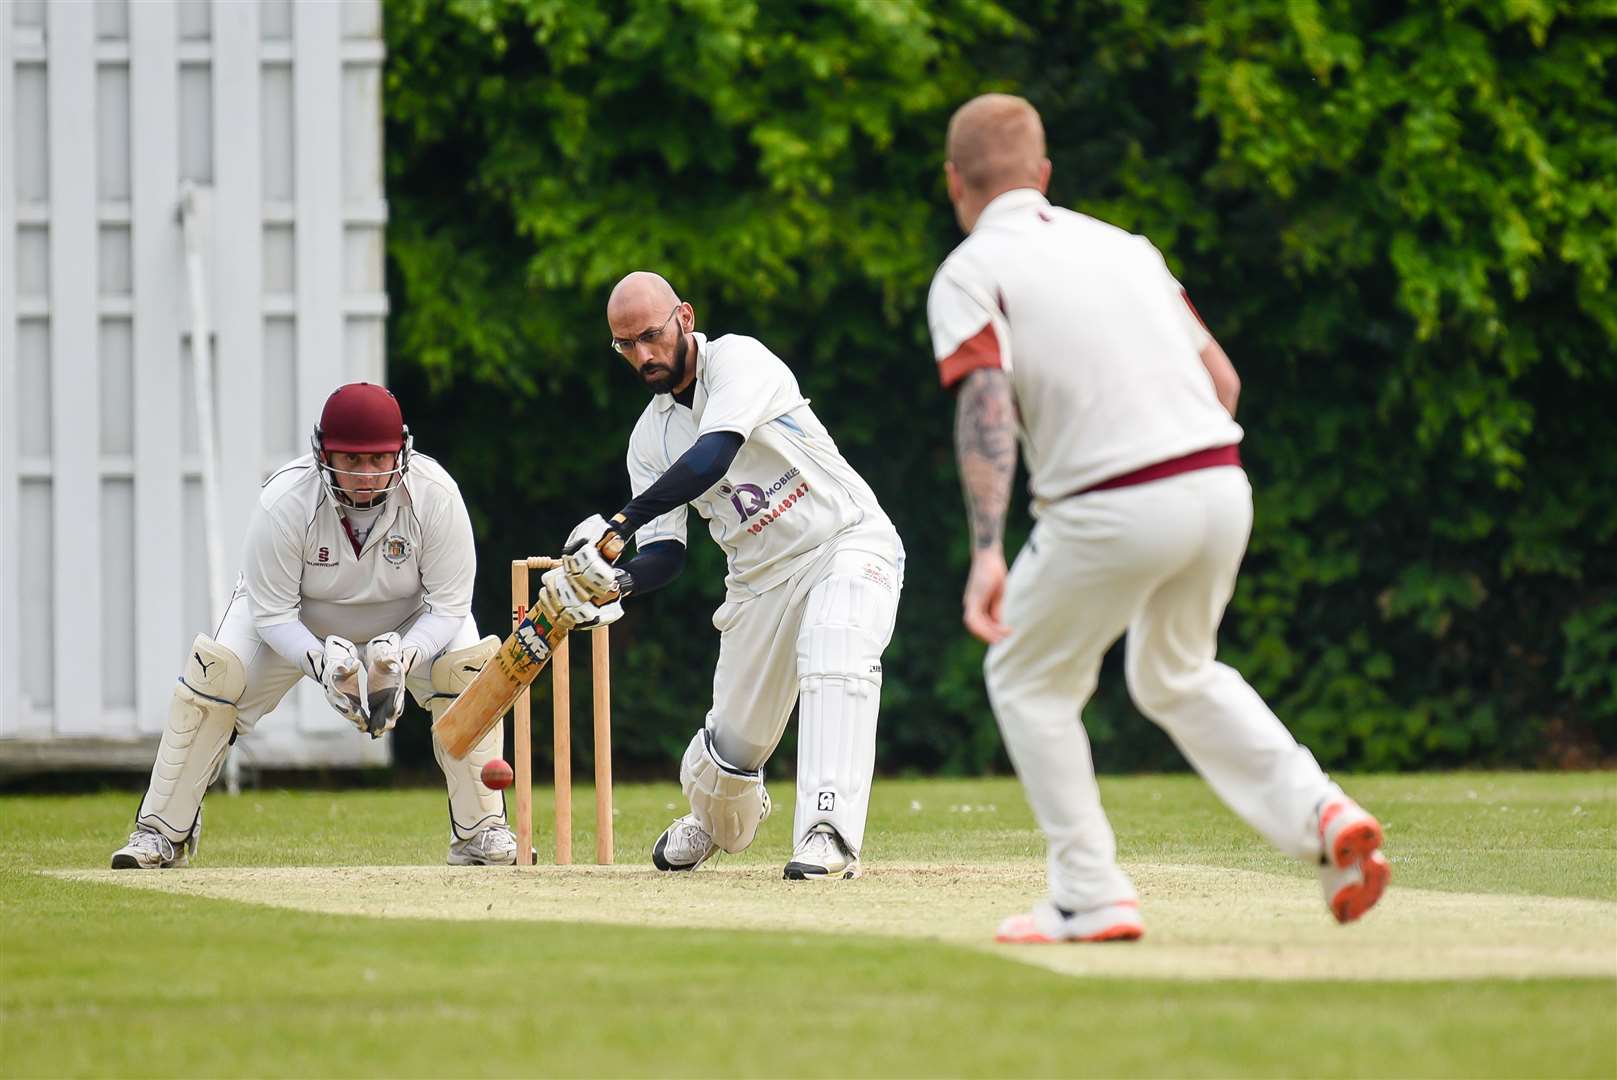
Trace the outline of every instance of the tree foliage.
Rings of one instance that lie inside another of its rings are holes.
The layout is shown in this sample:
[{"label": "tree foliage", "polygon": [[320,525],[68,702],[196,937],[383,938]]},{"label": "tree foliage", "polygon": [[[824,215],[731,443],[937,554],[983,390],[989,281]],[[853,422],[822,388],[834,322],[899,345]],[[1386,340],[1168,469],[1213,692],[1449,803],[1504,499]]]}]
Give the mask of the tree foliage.
[{"label": "tree foliage", "polygon": [[[1148,235],[1163,248],[1244,376],[1245,455],[1259,499],[1250,559],[1224,632],[1223,650],[1327,764],[1384,769],[1472,761],[1543,761],[1617,750],[1617,451],[1610,434],[1617,378],[1617,114],[1614,5],[1497,0],[1405,6],[1307,0],[1164,2],[786,0],[390,0],[387,96],[393,365],[423,447],[445,459],[469,496],[480,541],[479,619],[504,621],[506,558],[555,547],[577,518],[624,501],[623,446],[645,392],[606,347],[604,295],[631,268],[664,272],[711,331],[756,334],[789,362],[847,454],[873,484],[904,535],[910,557],[899,627],[887,659],[880,760],[887,769],[976,771],[1005,764],[980,686],[980,651],[958,627],[965,544],[949,439],[950,402],[935,386],[923,320],[929,275],[958,238],[941,183],[942,132],[953,107],[988,88],[1025,93],[1044,113],[1055,169],[1052,198]],[[705,627],[722,572],[717,550],[695,535],[688,574],[620,625],[616,717],[626,760],[663,763],[702,718],[716,639]],[[1173,764],[1172,748],[1131,711],[1115,677],[1085,716],[1102,765],[1125,768]]]}]

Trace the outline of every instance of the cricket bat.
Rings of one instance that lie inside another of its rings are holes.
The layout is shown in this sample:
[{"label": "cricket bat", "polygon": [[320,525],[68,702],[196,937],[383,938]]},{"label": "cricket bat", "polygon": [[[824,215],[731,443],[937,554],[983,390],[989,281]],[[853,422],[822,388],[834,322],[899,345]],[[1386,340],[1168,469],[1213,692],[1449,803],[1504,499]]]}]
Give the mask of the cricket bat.
[{"label": "cricket bat", "polygon": [[[433,725],[433,732],[450,755],[459,761],[475,747],[513,705],[518,695],[539,676],[550,659],[554,648],[568,631],[551,625],[542,613],[531,606],[525,617],[473,680]],[[615,562],[625,547],[625,539],[614,531],[608,531],[597,544],[601,553],[609,562]]]}]

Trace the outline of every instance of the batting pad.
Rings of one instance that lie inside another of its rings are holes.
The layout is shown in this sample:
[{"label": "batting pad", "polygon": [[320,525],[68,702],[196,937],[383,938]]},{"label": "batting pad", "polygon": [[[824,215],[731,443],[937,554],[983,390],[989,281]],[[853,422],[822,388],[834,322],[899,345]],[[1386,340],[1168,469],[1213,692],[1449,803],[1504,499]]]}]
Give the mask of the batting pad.
[{"label": "batting pad", "polygon": [[[434,731],[432,741],[434,755],[446,779],[452,836],[458,840],[467,839],[494,824],[504,824],[506,819],[503,795],[486,787],[481,780],[481,770],[486,763],[500,755],[503,745],[504,722],[502,718],[460,761],[449,754]],[[501,646],[499,638],[488,636],[470,646],[446,652],[433,663],[431,670],[434,693],[429,702],[429,710],[435,723]]]},{"label": "batting pad", "polygon": [[742,770],[724,761],[714,749],[712,734],[705,727],[696,733],[688,747],[681,764],[681,785],[697,820],[722,850],[732,854],[745,850],[754,839],[759,825],[768,816],[771,806],[763,780],[763,770]]},{"label": "batting pad", "polygon": [[894,594],[862,574],[834,573],[814,588],[798,636],[800,683],[796,805],[794,817],[794,847],[819,823],[834,827],[851,853],[858,855],[863,843],[873,770],[882,678],[881,657],[897,610]]},{"label": "batting pad", "polygon": [[138,825],[159,832],[178,845],[186,841],[195,829],[206,790],[221,769],[238,720],[236,704],[246,689],[245,667],[235,653],[201,633],[192,642],[184,673],[176,686],[148,788],[136,819]]}]

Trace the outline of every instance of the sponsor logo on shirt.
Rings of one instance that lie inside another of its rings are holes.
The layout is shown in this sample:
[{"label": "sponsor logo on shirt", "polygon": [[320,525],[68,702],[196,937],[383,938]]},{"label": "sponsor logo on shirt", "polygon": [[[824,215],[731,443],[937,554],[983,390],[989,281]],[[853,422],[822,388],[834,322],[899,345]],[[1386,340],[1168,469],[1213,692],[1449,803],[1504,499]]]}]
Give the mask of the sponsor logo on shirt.
[{"label": "sponsor logo on shirt", "polygon": [[718,494],[729,499],[738,516],[738,521],[744,524],[755,517],[764,516],[748,528],[755,535],[769,522],[808,492],[807,482],[795,486],[787,496],[772,509],[772,498],[788,488],[791,482],[800,475],[800,470],[794,467],[767,487],[749,483],[735,484],[724,483],[719,486]]},{"label": "sponsor logo on shirt", "polygon": [[323,546],[317,549],[314,559],[306,559],[306,565],[326,567],[336,566],[336,561],[333,557],[331,548]]},{"label": "sponsor logo on shirt", "polygon": [[764,513],[748,526],[748,532],[757,535],[807,497],[810,491],[810,485],[805,481],[792,490],[785,498]]},{"label": "sponsor logo on shirt", "polygon": [[391,564],[396,565],[402,564],[409,558],[411,551],[411,544],[406,537],[395,534],[387,536],[381,546],[381,552],[384,559]]}]

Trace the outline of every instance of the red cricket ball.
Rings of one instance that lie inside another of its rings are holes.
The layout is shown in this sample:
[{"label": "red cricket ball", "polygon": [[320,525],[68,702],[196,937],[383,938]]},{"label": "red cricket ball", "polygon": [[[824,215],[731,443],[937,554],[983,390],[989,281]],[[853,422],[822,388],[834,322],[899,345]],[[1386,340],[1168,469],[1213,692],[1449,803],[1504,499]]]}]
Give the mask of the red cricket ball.
[{"label": "red cricket ball", "polygon": [[481,780],[484,785],[493,790],[502,790],[513,784],[514,774],[512,767],[505,760],[496,758],[486,763],[481,770]]}]

